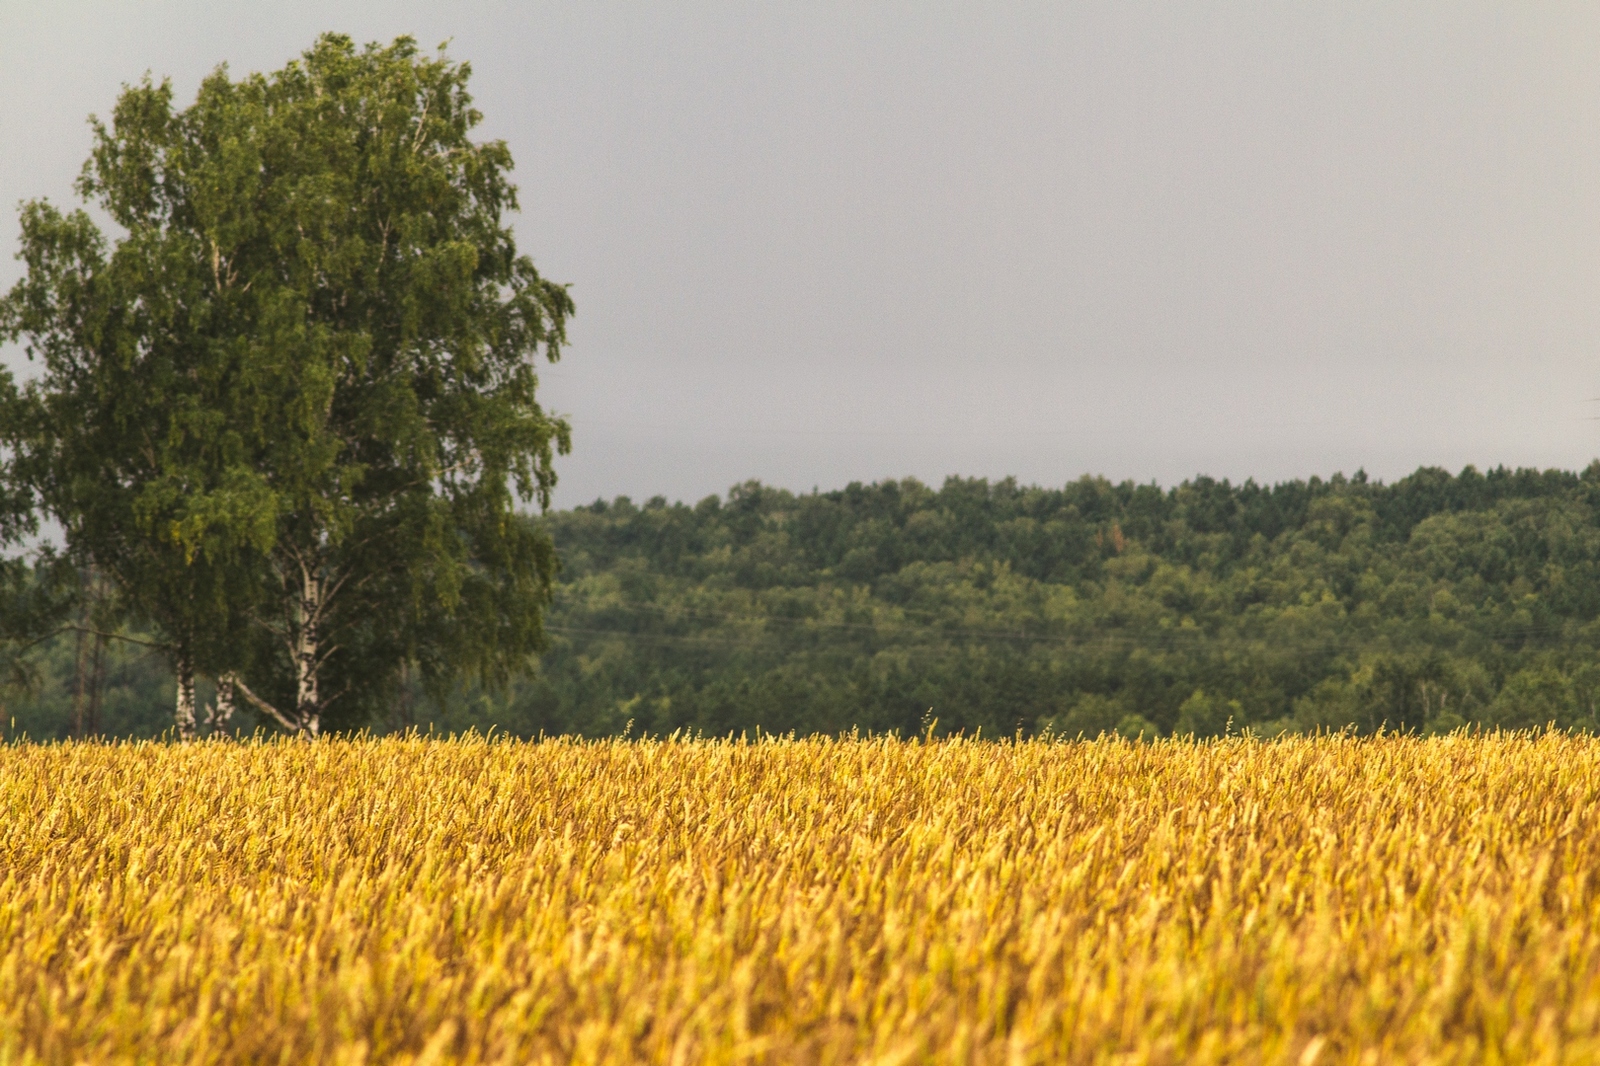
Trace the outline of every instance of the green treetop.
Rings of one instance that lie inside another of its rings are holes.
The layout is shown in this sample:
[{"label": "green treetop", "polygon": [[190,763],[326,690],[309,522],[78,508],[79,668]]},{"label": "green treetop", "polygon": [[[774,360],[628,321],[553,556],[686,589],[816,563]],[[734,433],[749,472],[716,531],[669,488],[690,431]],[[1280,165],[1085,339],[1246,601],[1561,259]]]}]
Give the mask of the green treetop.
[{"label": "green treetop", "polygon": [[87,216],[33,203],[23,209],[25,277],[5,299],[3,323],[43,364],[13,429],[18,473],[66,530],[70,546],[114,578],[129,608],[159,628],[178,675],[180,728],[197,670],[218,678],[220,700],[235,692],[287,729],[308,732],[360,722],[410,662],[437,685],[464,674],[501,678],[536,652],[556,561],[547,536],[514,516],[518,499],[549,505],[555,453],[567,451],[570,430],[536,402],[536,357],[558,358],[572,301],[518,252],[505,217],[518,206],[503,142],[474,142],[468,65],[420,55],[410,38],[358,50],[349,39],[329,34],[281,71],[232,81],[224,68],[207,77],[191,107],[174,111],[168,83],[125,88],[78,184],[126,233],[109,247]]}]

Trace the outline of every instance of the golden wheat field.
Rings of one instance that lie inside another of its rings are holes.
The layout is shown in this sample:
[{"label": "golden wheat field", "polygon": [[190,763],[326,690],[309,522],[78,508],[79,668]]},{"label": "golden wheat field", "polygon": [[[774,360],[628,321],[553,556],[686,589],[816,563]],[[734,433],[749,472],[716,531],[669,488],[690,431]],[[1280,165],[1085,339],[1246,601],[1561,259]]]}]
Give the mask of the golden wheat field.
[{"label": "golden wheat field", "polygon": [[1549,734],[1536,736],[1131,743],[830,741],[525,743],[425,739],[255,743],[19,745],[0,749],[0,1062],[1329,1063],[1600,1062],[1600,741]]}]

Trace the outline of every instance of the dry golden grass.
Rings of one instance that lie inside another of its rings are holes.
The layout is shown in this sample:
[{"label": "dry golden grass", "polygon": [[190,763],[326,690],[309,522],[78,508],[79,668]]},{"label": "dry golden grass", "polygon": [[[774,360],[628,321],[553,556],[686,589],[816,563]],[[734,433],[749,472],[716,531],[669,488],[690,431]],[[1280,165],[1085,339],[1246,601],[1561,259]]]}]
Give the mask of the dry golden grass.
[{"label": "dry golden grass", "polygon": [[409,740],[228,745],[73,745],[0,748],[0,1062],[972,1062],[1331,1063],[1600,1061],[1600,741],[1536,737],[1129,744],[831,742],[530,744]]}]

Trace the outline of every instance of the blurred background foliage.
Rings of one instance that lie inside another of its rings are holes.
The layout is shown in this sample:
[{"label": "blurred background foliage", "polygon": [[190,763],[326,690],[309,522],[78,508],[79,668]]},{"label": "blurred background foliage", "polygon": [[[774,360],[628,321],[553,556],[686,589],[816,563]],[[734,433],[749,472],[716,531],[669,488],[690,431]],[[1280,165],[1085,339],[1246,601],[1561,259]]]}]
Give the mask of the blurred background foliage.
[{"label": "blurred background foliage", "polygon": [[[1425,469],[1387,486],[1358,475],[1260,486],[1198,478],[1170,489],[1086,477],[1056,490],[953,477],[936,489],[909,479],[801,495],[749,482],[692,506],[622,498],[534,518],[552,532],[563,566],[547,625],[548,650],[529,674],[502,689],[458,688],[440,703],[407,688],[370,728],[551,735],[897,732],[1158,736],[1329,730],[1443,732],[1468,726],[1600,728],[1600,461],[1583,472]],[[171,723],[172,682],[161,659],[137,644],[110,640],[96,661],[69,632],[43,649],[31,690],[9,700],[10,734],[46,739],[86,732],[155,736]]]}]

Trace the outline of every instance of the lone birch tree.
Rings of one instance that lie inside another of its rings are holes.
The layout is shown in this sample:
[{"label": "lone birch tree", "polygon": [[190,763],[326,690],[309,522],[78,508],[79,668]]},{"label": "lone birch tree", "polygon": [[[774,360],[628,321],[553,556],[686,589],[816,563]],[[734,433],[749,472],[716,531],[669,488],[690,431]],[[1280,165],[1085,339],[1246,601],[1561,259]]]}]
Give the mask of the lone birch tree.
[{"label": "lone birch tree", "polygon": [[[569,427],[537,403],[537,358],[558,359],[572,300],[518,252],[506,216],[518,206],[507,146],[470,137],[480,118],[467,91],[470,66],[421,54],[409,37],[362,48],[329,34],[281,71],[234,80],[220,67],[180,111],[166,82],[125,87],[108,124],[95,123],[95,145],[78,187],[126,232],[110,246],[84,213],[25,204],[22,255],[29,272],[6,299],[1,320],[45,365],[24,393],[30,411],[15,444],[31,483],[74,543],[164,635],[179,679],[179,720],[193,717],[193,675],[214,676],[223,702],[236,697],[287,730],[308,734],[359,723],[391,692],[406,663],[435,687],[467,674],[498,681],[538,651],[556,562],[550,542],[516,513],[518,501],[549,505],[556,456],[569,448]],[[93,491],[96,461],[124,489],[108,499]]]}]

